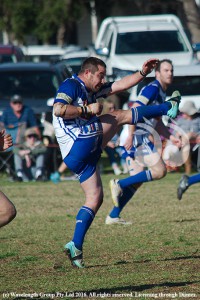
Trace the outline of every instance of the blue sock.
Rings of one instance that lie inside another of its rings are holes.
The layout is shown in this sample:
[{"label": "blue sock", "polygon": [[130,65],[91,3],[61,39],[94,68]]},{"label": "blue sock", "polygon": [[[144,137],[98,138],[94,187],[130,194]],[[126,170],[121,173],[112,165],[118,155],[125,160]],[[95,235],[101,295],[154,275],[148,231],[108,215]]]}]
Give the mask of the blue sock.
[{"label": "blue sock", "polygon": [[195,184],[199,182],[200,182],[200,173],[193,175],[189,177],[188,176],[188,181],[189,185]]},{"label": "blue sock", "polygon": [[165,102],[159,105],[153,105],[145,106],[147,105],[141,106],[137,106],[139,107],[132,108],[132,124],[136,124],[139,122],[144,122],[144,118],[149,119],[160,116],[165,115],[166,115],[168,111],[171,107],[171,103],[169,102]]},{"label": "blue sock", "polygon": [[79,211],[76,217],[76,224],[74,234],[72,241],[74,242],[76,248],[77,248],[80,250],[82,250],[82,246],[83,244],[84,238],[95,216],[93,210],[85,206],[82,206]]},{"label": "blue sock", "polygon": [[145,171],[143,171],[135,175],[119,180],[118,183],[122,189],[131,185],[140,183],[152,181],[153,179],[151,173],[151,171],[149,170]]},{"label": "blue sock", "polygon": [[119,217],[122,210],[126,204],[130,201],[132,197],[135,193],[138,190],[136,189],[135,188],[131,186],[132,187],[128,187],[123,190],[123,195],[120,197],[119,202],[119,207],[114,206],[112,210],[109,215],[112,218],[117,218]]}]

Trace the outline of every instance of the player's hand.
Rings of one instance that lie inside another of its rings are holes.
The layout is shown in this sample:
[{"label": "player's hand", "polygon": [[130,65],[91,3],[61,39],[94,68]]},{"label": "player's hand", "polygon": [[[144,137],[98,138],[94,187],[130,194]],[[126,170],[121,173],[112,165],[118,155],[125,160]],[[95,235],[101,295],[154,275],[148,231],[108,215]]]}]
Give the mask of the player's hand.
[{"label": "player's hand", "polygon": [[148,60],[143,64],[142,69],[141,71],[144,75],[145,76],[152,72],[155,68],[157,65],[159,61],[158,59],[154,58]]},{"label": "player's hand", "polygon": [[124,146],[126,150],[130,150],[133,146],[133,135],[129,135],[126,140],[124,144]]},{"label": "player's hand", "polygon": [[0,151],[4,151],[11,147],[13,144],[12,138],[10,134],[6,134],[5,131],[5,130],[1,130],[0,133]]},{"label": "player's hand", "polygon": [[101,103],[92,103],[94,104],[90,104],[86,107],[90,110],[88,112],[92,114],[93,115],[100,115],[102,112],[103,108],[103,104]]}]

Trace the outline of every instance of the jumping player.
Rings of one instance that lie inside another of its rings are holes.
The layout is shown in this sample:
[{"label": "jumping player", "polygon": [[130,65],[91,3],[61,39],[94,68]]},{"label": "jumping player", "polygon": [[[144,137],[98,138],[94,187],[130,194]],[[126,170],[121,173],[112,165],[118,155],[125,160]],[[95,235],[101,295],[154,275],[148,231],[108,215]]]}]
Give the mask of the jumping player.
[{"label": "jumping player", "polygon": [[[120,180],[114,179],[110,181],[111,194],[113,200],[114,206],[107,217],[105,223],[108,225],[116,224],[127,225],[131,224],[120,217],[121,212],[139,188],[141,187],[142,183],[163,178],[166,174],[166,167],[160,153],[159,152],[152,141],[152,136],[148,128],[154,129],[155,127],[157,132],[166,138],[171,140],[177,147],[181,147],[181,139],[174,137],[160,119],[152,119],[147,128],[143,128],[135,126],[129,126],[129,131],[122,130],[120,144],[125,147],[124,156],[126,156],[127,166],[128,167],[130,176]],[[158,105],[165,102],[166,96],[166,91],[168,87],[172,82],[173,78],[173,66],[171,61],[167,59],[164,59],[158,63],[155,69],[155,76],[156,78],[142,89],[136,100],[131,102],[134,107],[141,107],[153,105]],[[147,166],[148,170],[144,170]]]}]

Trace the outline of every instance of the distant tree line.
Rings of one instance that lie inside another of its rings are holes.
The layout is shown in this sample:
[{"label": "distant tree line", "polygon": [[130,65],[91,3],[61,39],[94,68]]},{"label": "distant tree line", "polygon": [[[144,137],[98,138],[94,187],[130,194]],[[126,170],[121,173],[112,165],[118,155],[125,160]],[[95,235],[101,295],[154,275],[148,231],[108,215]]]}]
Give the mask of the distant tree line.
[{"label": "distant tree line", "polygon": [[187,32],[191,34],[191,40],[194,42],[200,42],[200,12],[199,8],[194,0],[107,0],[13,0],[0,0],[0,30],[7,35],[9,42],[15,41],[19,44],[26,44],[27,40],[27,36],[34,36],[40,44],[58,44],[62,45],[72,43],[76,44],[76,30],[78,22],[86,12],[89,18],[91,11],[91,2],[95,3],[96,16],[99,24],[106,17],[114,15],[134,15],[149,14],[172,13],[176,14],[182,21]]}]

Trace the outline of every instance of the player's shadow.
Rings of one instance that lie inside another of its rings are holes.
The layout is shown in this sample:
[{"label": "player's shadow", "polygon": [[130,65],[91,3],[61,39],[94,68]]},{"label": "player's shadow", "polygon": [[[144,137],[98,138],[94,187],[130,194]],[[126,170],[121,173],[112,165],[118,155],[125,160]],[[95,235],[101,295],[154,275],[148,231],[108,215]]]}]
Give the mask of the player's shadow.
[{"label": "player's shadow", "polygon": [[[141,264],[150,263],[154,261],[150,259],[142,259],[140,260],[127,261],[125,260],[120,260],[114,263],[113,265],[118,265],[134,264]],[[199,259],[200,257],[200,256],[196,255],[192,255],[188,256],[182,256],[170,258],[160,259],[156,260],[161,262],[165,261],[173,261],[182,260],[195,259]],[[104,263],[106,264],[101,264],[88,266],[85,268],[91,268],[104,267],[108,267],[108,263]]]}]

